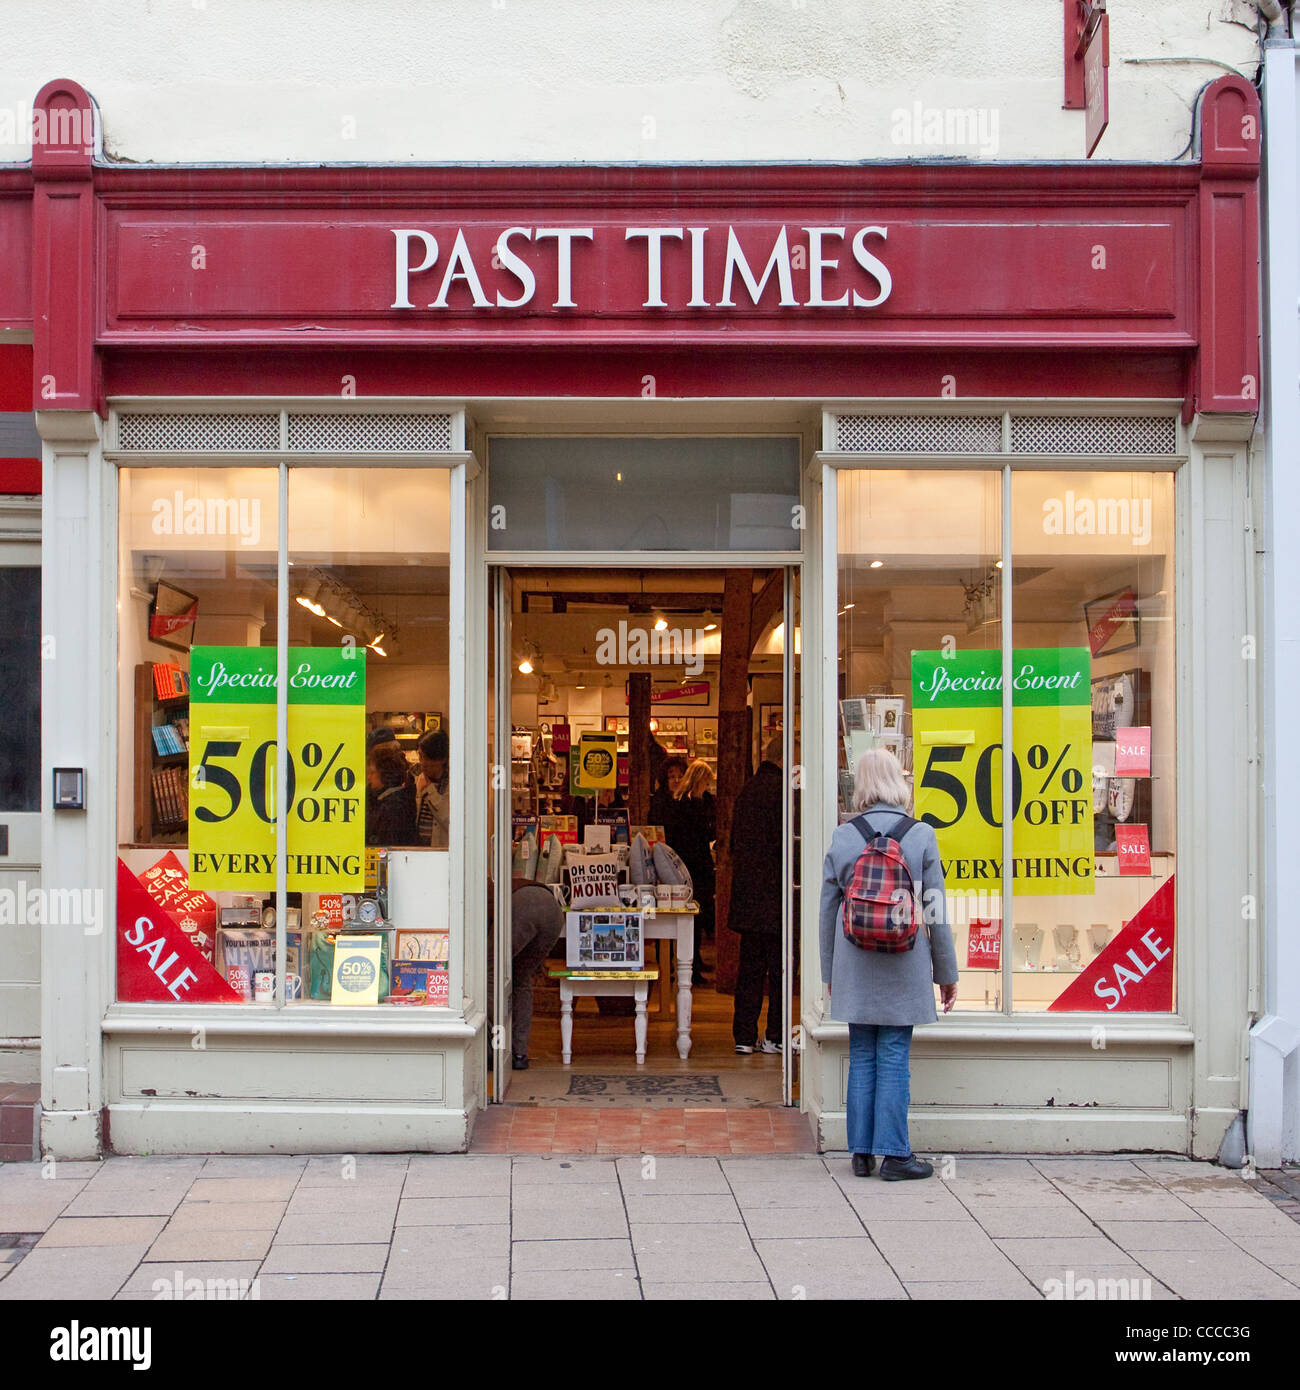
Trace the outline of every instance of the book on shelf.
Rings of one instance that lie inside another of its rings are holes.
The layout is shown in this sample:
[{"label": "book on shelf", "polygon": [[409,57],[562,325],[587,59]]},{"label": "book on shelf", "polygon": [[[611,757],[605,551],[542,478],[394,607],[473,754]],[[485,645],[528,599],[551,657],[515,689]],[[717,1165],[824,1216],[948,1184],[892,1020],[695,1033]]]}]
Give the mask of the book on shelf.
[{"label": "book on shelf", "polygon": [[173,663],[156,663],[152,666],[156,692],[159,699],[175,699],[189,694],[189,673]]},{"label": "book on shelf", "polygon": [[166,825],[184,825],[188,820],[187,792],[187,770],[179,765],[155,769],[152,774],[152,784],[158,819]]},{"label": "book on shelf", "polygon": [[188,752],[188,729],[184,732],[175,724],[163,724],[152,727],[152,734],[156,753],[160,756],[180,755]]}]

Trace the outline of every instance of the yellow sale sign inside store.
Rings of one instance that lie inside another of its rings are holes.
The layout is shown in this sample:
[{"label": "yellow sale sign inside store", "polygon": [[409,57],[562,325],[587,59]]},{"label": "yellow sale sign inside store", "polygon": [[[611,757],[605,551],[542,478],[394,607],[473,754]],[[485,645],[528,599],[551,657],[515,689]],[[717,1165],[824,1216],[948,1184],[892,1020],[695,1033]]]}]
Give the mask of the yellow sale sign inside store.
[{"label": "yellow sale sign inside store", "polygon": [[[1093,849],[1090,654],[1087,648],[1018,649],[1013,652],[1013,879],[1018,895],[1092,894],[1093,890]],[[915,815],[935,827],[948,891],[960,894],[1002,889],[1002,653],[995,651],[912,652]]]},{"label": "yellow sale sign inside store", "polygon": [[[265,892],[275,884],[277,658],[275,648],[195,647],[191,655],[191,720],[189,814],[190,885],[212,890]],[[290,651],[288,674],[288,758],[286,771],[288,891],[364,891],[365,656],[360,648],[295,648]]]}]

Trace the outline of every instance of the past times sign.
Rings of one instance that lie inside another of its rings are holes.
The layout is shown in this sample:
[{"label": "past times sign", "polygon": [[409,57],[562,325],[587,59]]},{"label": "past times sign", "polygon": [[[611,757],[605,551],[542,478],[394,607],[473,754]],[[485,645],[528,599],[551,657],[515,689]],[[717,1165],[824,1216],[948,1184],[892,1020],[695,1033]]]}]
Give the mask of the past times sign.
[{"label": "past times sign", "polygon": [[[957,894],[1002,891],[1002,651],[975,651],[916,651],[912,653],[915,815],[935,828],[948,892]],[[1093,840],[1090,654],[1086,648],[1018,649],[1013,654],[1013,878],[1017,895],[1091,894],[1093,890]]]},{"label": "past times sign", "polygon": [[[275,648],[195,647],[192,652],[189,820],[190,885],[208,890],[265,892],[275,886],[277,658]],[[365,656],[361,648],[294,648],[290,653],[288,672],[287,891],[364,891]]]}]

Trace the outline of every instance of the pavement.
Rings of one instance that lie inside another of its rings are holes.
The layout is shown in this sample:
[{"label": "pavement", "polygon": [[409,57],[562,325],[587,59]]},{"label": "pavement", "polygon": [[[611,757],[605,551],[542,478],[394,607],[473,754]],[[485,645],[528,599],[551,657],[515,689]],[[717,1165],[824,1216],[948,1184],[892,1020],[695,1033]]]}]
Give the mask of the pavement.
[{"label": "pavement", "polygon": [[1300,1300],[1300,1176],[1292,1171],[1249,1175],[1178,1157],[939,1157],[931,1180],[890,1184],[852,1177],[847,1154],[738,1156],[463,1155],[113,1157],[98,1163],[12,1163],[0,1165],[0,1301],[251,1297],[261,1299],[984,1299],[1103,1298]]}]

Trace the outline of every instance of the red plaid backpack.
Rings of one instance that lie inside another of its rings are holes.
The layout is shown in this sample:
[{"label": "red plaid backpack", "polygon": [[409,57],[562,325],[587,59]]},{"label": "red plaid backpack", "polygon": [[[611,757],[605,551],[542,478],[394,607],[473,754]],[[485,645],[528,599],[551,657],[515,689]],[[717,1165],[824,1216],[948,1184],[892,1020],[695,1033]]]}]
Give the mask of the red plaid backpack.
[{"label": "red plaid backpack", "polygon": [[901,841],[916,821],[902,815],[887,832],[873,830],[862,815],[851,822],[867,842],[854,867],[852,877],[844,895],[843,927],[846,938],[862,949],[885,953],[901,953],[914,949],[919,923],[915,886],[901,847]]}]

